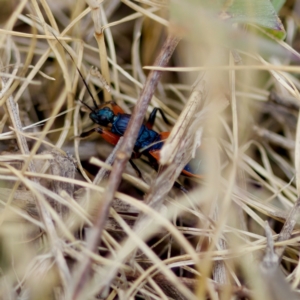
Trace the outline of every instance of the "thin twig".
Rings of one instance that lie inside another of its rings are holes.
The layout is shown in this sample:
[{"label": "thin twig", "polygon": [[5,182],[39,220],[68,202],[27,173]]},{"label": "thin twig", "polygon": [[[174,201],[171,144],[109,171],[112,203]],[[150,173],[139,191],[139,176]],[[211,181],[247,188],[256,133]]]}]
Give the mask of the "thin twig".
[{"label": "thin twig", "polygon": [[263,128],[261,128],[255,125],[253,125],[253,129],[256,134],[260,137],[267,141],[268,141],[273,144],[289,150],[294,150],[295,148],[295,144],[294,140],[286,138],[287,137],[282,136],[271,131]]},{"label": "thin twig", "polygon": [[[300,198],[298,198],[290,212],[288,216],[280,233],[277,241],[284,241],[288,240],[291,236],[295,225],[296,225],[297,219],[299,217],[300,209]],[[275,249],[276,254],[279,258],[278,260],[278,264],[279,264],[282,258],[284,252],[286,248],[286,246],[280,246]]]},{"label": "thin twig", "polygon": [[292,109],[299,110],[300,106],[298,99],[294,97],[290,96],[282,96],[274,91],[271,91],[268,99],[278,104]]},{"label": "thin twig", "polygon": [[278,256],[275,252],[274,249],[274,243],[271,229],[268,222],[266,220],[265,225],[265,230],[267,242],[266,251],[263,260],[261,264],[261,268],[265,270],[267,270],[273,272],[274,268],[276,269],[278,266],[279,257]]},{"label": "thin twig", "polygon": [[[123,142],[117,154],[116,160],[113,166],[113,169],[110,175],[108,183],[102,198],[102,203],[99,207],[99,209],[94,226],[90,232],[88,244],[87,248],[91,251],[95,251],[103,230],[104,226],[109,214],[109,210],[115,193],[121,181],[121,176],[126,164],[130,157],[140,128],[142,124],[149,104],[155,91],[157,85],[161,77],[162,73],[161,71],[151,71],[148,76],[144,87],[135,107],[127,129],[125,133]],[[85,261],[81,263],[79,270],[73,284],[72,299],[78,299],[78,298],[83,290],[88,279],[91,268],[91,258],[87,256]],[[180,39],[177,37],[169,35],[159,55],[154,64],[158,66],[166,66],[170,58]],[[104,285],[99,284],[104,288]],[[109,284],[107,281],[105,285]]]},{"label": "thin twig", "polygon": [[[274,250],[274,243],[271,229],[267,221],[265,223],[265,229],[267,241],[266,252],[262,262],[260,266],[261,276],[264,283],[264,288],[270,298],[275,300],[286,299],[296,300],[298,297],[294,291],[291,288],[285,279],[282,272],[279,268],[280,258],[283,252]],[[285,229],[282,230],[283,236],[284,240],[286,236],[286,231]],[[291,218],[295,217],[294,216],[294,212],[291,212]],[[280,248],[284,250],[284,247]]]}]

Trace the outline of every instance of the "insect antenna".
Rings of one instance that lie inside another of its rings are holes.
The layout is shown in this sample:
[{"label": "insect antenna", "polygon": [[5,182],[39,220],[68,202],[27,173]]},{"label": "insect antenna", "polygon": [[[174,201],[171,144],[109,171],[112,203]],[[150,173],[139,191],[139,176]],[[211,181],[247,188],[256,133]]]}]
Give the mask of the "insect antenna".
[{"label": "insect antenna", "polygon": [[79,101],[90,110],[93,112],[95,112],[95,109],[94,109],[87,104],[83,101],[79,99],[77,100]]},{"label": "insect antenna", "polygon": [[52,32],[53,35],[57,41],[64,49],[68,54],[73,62],[84,84],[89,94],[92,99],[94,105],[94,109],[91,108],[91,107],[81,100],[78,100],[87,107],[92,111],[93,111],[97,110],[98,106],[93,95],[90,90],[87,83],[84,78],[84,77],[79,68],[78,68],[74,59],[68,50],[64,46],[55,34]]}]

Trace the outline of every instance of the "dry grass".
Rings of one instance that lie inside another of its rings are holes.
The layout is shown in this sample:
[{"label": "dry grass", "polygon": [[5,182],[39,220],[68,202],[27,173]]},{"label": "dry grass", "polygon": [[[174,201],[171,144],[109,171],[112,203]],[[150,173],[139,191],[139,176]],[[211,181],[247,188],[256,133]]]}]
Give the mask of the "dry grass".
[{"label": "dry grass", "polygon": [[[154,1],[75,1],[9,1],[1,0],[6,10],[0,13],[1,77],[0,106],[0,246],[0,299],[298,299],[300,290],[299,245],[300,134],[299,121],[299,55],[291,46],[297,47],[299,20],[295,12],[283,9],[288,36],[285,42],[259,35],[255,27],[256,35],[248,33],[244,27],[231,26],[211,14],[197,15],[201,7],[189,3]],[[114,99],[126,112],[134,115],[129,131],[114,149],[96,135],[82,141],[77,137],[94,126],[79,99],[91,105],[91,99],[74,65],[79,67],[98,102]],[[157,174],[145,161],[136,161],[145,181],[138,178],[127,161],[144,115],[148,116],[154,107],[160,107],[174,126],[167,126],[159,116],[154,126],[157,132],[172,131],[161,152],[161,163],[165,165]],[[180,182],[189,192],[184,193],[172,185],[200,145],[203,180],[179,178]],[[100,70],[90,70],[94,65]]]}]

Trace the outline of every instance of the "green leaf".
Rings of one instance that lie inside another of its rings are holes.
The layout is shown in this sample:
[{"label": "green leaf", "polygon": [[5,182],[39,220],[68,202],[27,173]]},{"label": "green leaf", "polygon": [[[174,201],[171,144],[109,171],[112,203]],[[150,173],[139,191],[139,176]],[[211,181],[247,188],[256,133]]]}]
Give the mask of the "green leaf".
[{"label": "green leaf", "polygon": [[274,0],[272,1],[271,1],[276,12],[278,13],[284,4],[285,4],[286,0]]},{"label": "green leaf", "polygon": [[[285,31],[283,26],[270,0],[253,0],[249,1],[245,0],[236,0],[225,10],[229,17],[230,22],[235,23],[255,24],[272,30],[270,33],[274,32],[281,32],[280,36],[282,39],[285,35]],[[279,3],[276,4],[279,5]]]},{"label": "green leaf", "polygon": [[285,0],[273,0],[272,2],[269,0],[234,0],[230,1],[226,0],[217,0],[213,1],[201,0],[196,1],[195,0],[185,1],[214,14],[218,14],[222,17],[228,22],[232,23],[253,24],[267,28],[269,33],[277,38],[282,39],[285,37],[286,33],[281,21],[277,15],[277,13],[285,2]]},{"label": "green leaf", "polygon": [[[252,24],[260,27],[265,31],[278,38],[283,38],[285,31],[270,1],[268,0],[252,0],[246,1],[240,0],[233,2],[226,6],[223,1],[212,1],[213,7],[210,1],[198,0],[188,0],[184,1],[178,0],[171,0],[170,12],[171,14],[171,21],[175,24],[175,29],[179,28],[184,32],[189,33],[185,36],[195,43],[211,45],[222,45],[229,48],[235,48],[244,51],[256,51],[262,54],[269,55],[287,56],[285,49],[277,43],[256,30],[247,30],[239,26],[232,26],[237,23]],[[206,2],[202,5],[202,1]]]}]

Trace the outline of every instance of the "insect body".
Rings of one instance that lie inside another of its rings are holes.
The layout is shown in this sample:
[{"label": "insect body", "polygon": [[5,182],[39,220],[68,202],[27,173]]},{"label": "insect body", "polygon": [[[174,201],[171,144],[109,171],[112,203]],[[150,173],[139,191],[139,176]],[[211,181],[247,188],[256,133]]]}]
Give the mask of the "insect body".
[{"label": "insect body", "polygon": [[[92,129],[91,131],[82,134],[81,137],[86,137],[91,133],[96,131],[107,141],[113,145],[116,145],[120,137],[123,136],[128,125],[131,115],[126,113],[117,105],[113,102],[109,102],[113,108],[106,107],[108,106],[92,109],[91,107],[87,106],[91,111],[90,116],[91,120],[98,125],[106,127],[106,130],[100,127]],[[169,136],[169,132],[164,132],[158,133],[152,129],[153,127],[157,112],[159,111],[167,125],[169,123],[163,112],[158,108],[154,108],[150,115],[146,124],[141,126],[134,148],[134,153],[132,154],[132,158],[138,158],[142,155],[146,155],[150,163],[156,170],[158,169],[159,153],[163,145],[163,141]],[[199,174],[197,174],[199,167],[195,169],[194,164],[188,163],[182,171],[183,175],[199,178],[203,177]],[[131,163],[136,170],[136,168],[132,162]]]}]

